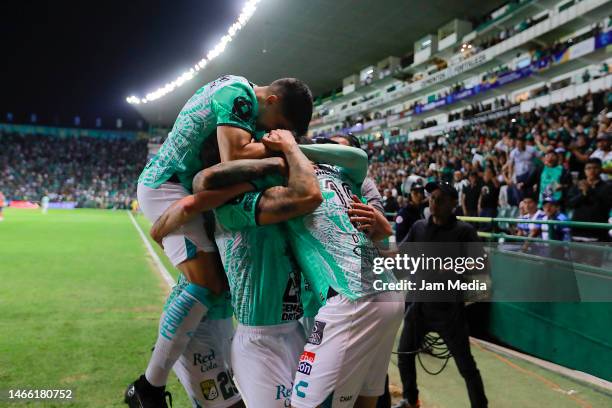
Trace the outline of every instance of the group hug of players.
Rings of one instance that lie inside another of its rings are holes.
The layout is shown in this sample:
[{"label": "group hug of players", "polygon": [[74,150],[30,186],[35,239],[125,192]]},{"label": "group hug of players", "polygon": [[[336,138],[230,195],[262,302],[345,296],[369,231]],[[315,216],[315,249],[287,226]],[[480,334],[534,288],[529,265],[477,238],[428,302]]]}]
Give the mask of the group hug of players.
[{"label": "group hug of players", "polygon": [[[369,164],[366,153],[345,143],[313,144],[296,135],[305,135],[312,113],[312,96],[307,86],[297,79],[280,79],[267,86],[255,86],[243,77],[223,76],[199,89],[181,110],[170,134],[155,157],[146,166],[138,181],[138,202],[145,216],[154,223],[150,233],[181,273],[161,316],[157,341],[145,373],[126,389],[125,402],[131,407],[167,407],[166,384],[170,370],[174,370],[195,407],[304,408],[327,407],[375,407],[377,397],[383,393],[393,343],[403,315],[404,303],[400,293],[373,290],[373,280],[394,281],[390,271],[376,276],[366,266],[378,253],[373,240],[390,234],[390,228],[381,212],[362,202],[374,187],[363,184]],[[234,330],[232,315],[238,323]]]}]

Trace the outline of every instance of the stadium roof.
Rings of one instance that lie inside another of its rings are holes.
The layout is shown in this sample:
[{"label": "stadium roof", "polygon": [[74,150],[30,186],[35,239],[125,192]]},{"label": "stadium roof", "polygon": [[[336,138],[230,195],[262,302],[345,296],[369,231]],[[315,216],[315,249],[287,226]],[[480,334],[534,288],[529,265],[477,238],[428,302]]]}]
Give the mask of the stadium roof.
[{"label": "stadium roof", "polygon": [[[299,78],[307,82],[315,96],[340,86],[342,79],[390,55],[401,56],[411,51],[415,41],[427,34],[436,32],[439,27],[455,18],[470,19],[481,16],[505,2],[501,0],[429,0],[425,1],[405,0],[262,0],[251,19],[220,56],[213,60],[190,81],[158,100],[134,106],[152,125],[171,125],[183,104],[202,85],[224,74],[243,75],[254,83],[266,84],[277,78],[290,76]],[[201,56],[194,56],[195,63]]]}]

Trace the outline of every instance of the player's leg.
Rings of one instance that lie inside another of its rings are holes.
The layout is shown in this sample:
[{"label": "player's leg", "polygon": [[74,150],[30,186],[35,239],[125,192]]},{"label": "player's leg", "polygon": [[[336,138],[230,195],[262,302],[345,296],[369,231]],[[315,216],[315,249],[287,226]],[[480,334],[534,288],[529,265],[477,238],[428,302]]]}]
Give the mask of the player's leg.
[{"label": "player's leg", "polygon": [[382,396],[378,397],[376,404],[376,408],[391,408],[391,396],[389,388],[389,377],[387,374],[385,381],[384,392]]},{"label": "player's leg", "polygon": [[235,380],[246,406],[251,407],[282,408],[288,407],[291,401],[291,395],[294,375],[298,367],[298,360],[304,347],[305,339],[301,325],[297,321],[280,325],[251,327],[239,325],[232,343],[232,350],[231,357]]},{"label": "player's leg", "polygon": [[[190,282],[218,293],[224,291],[225,276],[222,265],[215,246],[211,239],[212,234],[208,234],[204,227],[204,217],[197,216],[162,240],[164,252],[174,266],[181,270]],[[143,185],[138,185],[137,195],[140,208],[147,219],[154,223],[171,204],[189,195],[188,191],[181,185],[176,183],[164,183],[156,189],[149,188]]]},{"label": "player's leg", "polygon": [[[189,223],[163,239],[164,252],[173,264],[184,273],[189,281],[175,295],[170,298],[160,322],[158,336],[155,347],[144,376],[128,388],[125,399],[129,403],[127,396],[130,391],[134,394],[144,393],[159,395],[158,391],[164,389],[169,373],[179,357],[184,351],[190,340],[190,333],[193,332],[210,307],[224,297],[214,294],[224,287],[218,280],[224,275],[214,245],[205,234],[202,217],[196,217]],[[152,223],[162,214],[169,205],[189,194],[180,184],[166,183],[155,190],[142,185],[138,185],[138,198],[145,215]]]},{"label": "player's leg", "polygon": [[359,396],[354,406],[352,407],[357,408],[375,408],[378,397],[373,397]]},{"label": "player's leg", "polygon": [[[197,251],[194,258],[187,259],[176,266],[190,282],[202,287],[206,288],[214,293],[219,294],[227,290],[227,282],[222,263],[218,253],[212,246],[213,252]],[[206,270],[208,273],[201,273]]]},{"label": "player's leg", "polygon": [[371,303],[371,307],[377,310],[371,319],[378,322],[373,330],[377,331],[377,342],[369,347],[369,352],[373,357],[370,364],[366,369],[365,379],[360,391],[355,407],[362,408],[375,408],[378,397],[384,394],[386,385],[388,368],[394,343],[404,312],[404,300],[402,295],[394,292],[389,292],[376,295]]},{"label": "player's leg", "polygon": [[211,319],[205,318],[198,326],[185,351],[174,366],[174,370],[179,380],[185,389],[192,402],[193,407],[214,408],[239,408],[244,407],[239,393],[233,381],[229,358],[232,337],[234,331],[232,317],[222,319]]},{"label": "player's leg", "polygon": [[201,308],[201,303],[196,302],[191,293],[193,285],[181,274],[167,301],[159,323],[159,334],[145,374],[141,375],[138,380],[128,386],[125,396],[125,402],[131,407],[166,407],[164,400],[165,392],[165,385],[169,373],[192,339],[193,335],[202,319],[194,323],[194,319],[205,314],[219,314],[219,310],[227,309],[224,316],[231,316],[231,308],[228,295],[224,301],[219,301],[214,304],[208,303],[205,312],[193,312],[194,309]]},{"label": "player's leg", "polygon": [[362,398],[363,406],[375,406],[376,398],[383,393],[386,373],[396,332],[401,321],[403,306],[403,298],[394,294],[380,294],[382,301],[351,301],[340,294],[330,298],[317,314],[312,332],[304,349],[306,356],[312,360],[306,370],[299,369],[296,375],[291,403],[293,407],[300,408],[323,406],[338,407],[352,407],[360,396],[373,398]]},{"label": "player's leg", "polygon": [[206,288],[191,282],[186,282],[184,288],[169,300],[160,322],[158,335],[154,350],[145,373],[145,377],[150,384],[156,387],[160,387],[166,384],[169,373],[179,357],[184,351],[191,339],[191,335],[207,313],[217,302],[221,301],[221,297],[213,294]]}]

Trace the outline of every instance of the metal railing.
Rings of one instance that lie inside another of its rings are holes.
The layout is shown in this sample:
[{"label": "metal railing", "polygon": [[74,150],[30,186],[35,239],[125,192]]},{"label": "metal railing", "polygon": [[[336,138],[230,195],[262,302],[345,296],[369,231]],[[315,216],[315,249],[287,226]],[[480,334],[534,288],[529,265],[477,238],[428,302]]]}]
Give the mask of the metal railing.
[{"label": "metal railing", "polygon": [[535,220],[511,218],[480,217],[462,216],[458,216],[457,218],[465,222],[480,223],[489,223],[493,225],[501,223],[541,224],[558,225],[563,225],[571,227],[605,229],[612,229],[612,224],[606,223],[587,222],[566,220],[568,221],[546,220]]},{"label": "metal railing", "polygon": [[[539,224],[568,226],[571,228],[582,228],[603,229],[612,230],[612,224],[606,223],[576,221],[566,220],[568,221],[546,220],[534,220],[514,218],[498,217],[500,218],[490,217],[464,216],[458,216],[457,219],[466,222],[484,224],[490,224],[492,232],[478,231],[478,235],[483,238],[496,239],[502,239],[541,242],[550,242],[551,240],[507,234],[503,232],[496,232],[505,230],[503,228],[499,228],[499,224]],[[397,213],[385,213],[386,219],[394,219]],[[573,241],[574,245],[582,243]],[[582,244],[589,245],[587,242]]]}]

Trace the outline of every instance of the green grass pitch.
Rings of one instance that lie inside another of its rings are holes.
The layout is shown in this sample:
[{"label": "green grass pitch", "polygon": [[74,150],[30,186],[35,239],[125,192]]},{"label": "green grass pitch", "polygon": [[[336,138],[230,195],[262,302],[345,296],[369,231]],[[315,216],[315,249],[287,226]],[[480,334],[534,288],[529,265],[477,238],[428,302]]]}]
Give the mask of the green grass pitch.
[{"label": "green grass pitch", "polygon": [[[0,222],[0,392],[11,388],[42,389],[73,389],[75,398],[71,403],[46,402],[12,403],[0,400],[0,407],[124,407],[122,396],[125,387],[145,369],[157,332],[158,319],[169,288],[156,271],[137,232],[126,211],[80,210],[53,210],[45,215],[36,210],[16,210],[8,209],[4,222]],[[521,360],[501,356],[474,346],[473,353],[483,376],[491,407],[610,407],[612,403],[610,392],[572,380]],[[424,408],[460,408],[469,406],[464,384],[452,360],[440,376],[429,376],[419,368],[419,385]],[[173,393],[174,407],[183,408],[190,407],[190,401],[172,373],[167,388]],[[390,374],[392,384],[400,384],[396,365],[391,363]],[[176,273],[159,248],[154,247],[169,271]],[[143,216],[136,216],[137,222],[148,233],[149,223]],[[435,369],[441,362],[424,356],[429,369]]]},{"label": "green grass pitch", "polygon": [[[47,215],[28,210],[6,210],[5,220],[0,225],[0,389],[20,388],[35,389],[74,389],[74,403],[44,403],[38,402],[9,404],[0,401],[0,406],[123,407],[122,394],[126,386],[144,370],[156,338],[156,328],[168,288],[152,267],[143,244],[125,211],[67,210],[50,211]],[[173,394],[176,408],[191,406],[183,390],[172,373],[168,388]],[[141,215],[139,220],[145,228],[148,224]]]}]

